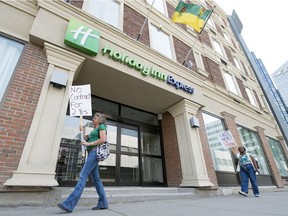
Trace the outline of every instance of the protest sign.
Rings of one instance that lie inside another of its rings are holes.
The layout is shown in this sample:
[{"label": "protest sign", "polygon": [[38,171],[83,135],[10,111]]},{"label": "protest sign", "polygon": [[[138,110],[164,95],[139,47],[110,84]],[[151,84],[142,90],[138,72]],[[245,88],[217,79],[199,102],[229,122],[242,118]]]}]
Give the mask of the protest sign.
[{"label": "protest sign", "polygon": [[87,85],[71,86],[70,89],[70,116],[90,116],[92,115],[91,100],[91,89],[89,84]]},{"label": "protest sign", "polygon": [[223,131],[225,132],[221,132],[218,136],[219,141],[221,142],[224,148],[229,148],[238,146],[237,145],[237,144],[234,139],[230,131]]}]

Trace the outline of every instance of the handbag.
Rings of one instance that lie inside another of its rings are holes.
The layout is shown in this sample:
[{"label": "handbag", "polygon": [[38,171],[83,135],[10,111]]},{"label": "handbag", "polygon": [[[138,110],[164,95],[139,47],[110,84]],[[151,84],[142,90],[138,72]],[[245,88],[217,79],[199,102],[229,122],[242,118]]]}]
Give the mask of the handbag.
[{"label": "handbag", "polygon": [[103,161],[107,159],[109,157],[110,153],[109,147],[109,143],[107,141],[102,144],[97,146],[97,157],[98,161]]}]

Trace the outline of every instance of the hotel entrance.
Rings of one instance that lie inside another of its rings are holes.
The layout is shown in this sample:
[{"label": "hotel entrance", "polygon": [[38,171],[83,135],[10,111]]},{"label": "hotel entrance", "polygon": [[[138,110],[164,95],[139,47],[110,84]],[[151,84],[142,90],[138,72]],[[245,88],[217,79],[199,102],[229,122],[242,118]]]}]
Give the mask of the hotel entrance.
[{"label": "hotel entrance", "polygon": [[[110,155],[108,159],[99,163],[100,175],[104,185],[115,186],[164,186],[165,184],[162,148],[160,130],[158,123],[157,115],[141,111],[133,108],[118,104],[98,98],[92,98],[93,113],[105,110],[110,110],[110,113],[105,112],[107,119],[107,140],[110,144]],[[65,125],[62,133],[62,137],[58,157],[58,161],[56,169],[56,178],[60,186],[74,186],[78,180],[81,169],[84,163],[81,150],[79,127],[79,118],[70,116],[67,114],[65,120]],[[93,130],[92,117],[82,119],[86,129],[86,134]],[[86,185],[92,187],[92,182],[90,178]],[[116,117],[115,113],[119,114]]]}]

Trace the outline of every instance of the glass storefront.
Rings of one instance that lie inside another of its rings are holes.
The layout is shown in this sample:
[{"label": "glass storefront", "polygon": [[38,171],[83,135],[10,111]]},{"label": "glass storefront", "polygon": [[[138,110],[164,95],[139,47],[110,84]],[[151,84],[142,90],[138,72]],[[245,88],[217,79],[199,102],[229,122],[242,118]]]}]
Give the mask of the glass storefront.
[{"label": "glass storefront", "polygon": [[269,144],[272,150],[273,155],[276,163],[277,167],[279,170],[281,177],[285,177],[287,180],[288,176],[288,164],[282,148],[280,142],[276,140],[272,139],[268,137],[267,137]]},{"label": "glass storefront", "polygon": [[242,144],[246,149],[246,151],[256,158],[255,159],[259,162],[258,163],[260,168],[260,173],[266,175],[270,175],[270,172],[267,163],[260,141],[256,132],[252,131],[240,126],[238,126],[238,132],[239,132],[242,143]]},{"label": "glass storefront", "polygon": [[225,128],[222,120],[213,116],[203,113],[203,117],[205,125],[206,132],[211,152],[215,171],[235,172],[234,164],[230,150],[226,148],[224,148],[220,141],[219,142],[218,136],[221,132],[225,131]]},{"label": "glass storefront", "polygon": [[[92,105],[93,113],[98,112],[105,112],[107,119],[107,140],[110,144],[110,155],[108,159],[99,163],[100,175],[102,180],[105,185],[125,185],[129,186],[158,185],[164,185],[163,164],[161,143],[160,134],[160,128],[158,125],[157,115],[145,112],[99,98],[92,97]],[[79,122],[79,118],[70,116],[68,112],[65,118],[64,129],[63,129],[56,170],[56,178],[60,186],[71,186],[75,185],[84,162],[83,160],[80,142]],[[92,123],[92,116],[82,120],[86,130],[86,134],[93,130]],[[89,178],[87,185],[91,187],[92,183]]]}]

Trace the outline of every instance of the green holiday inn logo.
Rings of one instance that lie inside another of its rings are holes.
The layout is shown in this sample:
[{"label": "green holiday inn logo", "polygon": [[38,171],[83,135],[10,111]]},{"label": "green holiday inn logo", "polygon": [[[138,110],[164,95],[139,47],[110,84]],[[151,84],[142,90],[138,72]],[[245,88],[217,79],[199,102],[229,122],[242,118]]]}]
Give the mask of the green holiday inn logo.
[{"label": "green holiday inn logo", "polygon": [[69,22],[64,41],[65,44],[75,49],[92,56],[96,56],[98,53],[99,42],[100,36],[100,32],[96,30],[84,25],[78,21],[72,18]]}]

